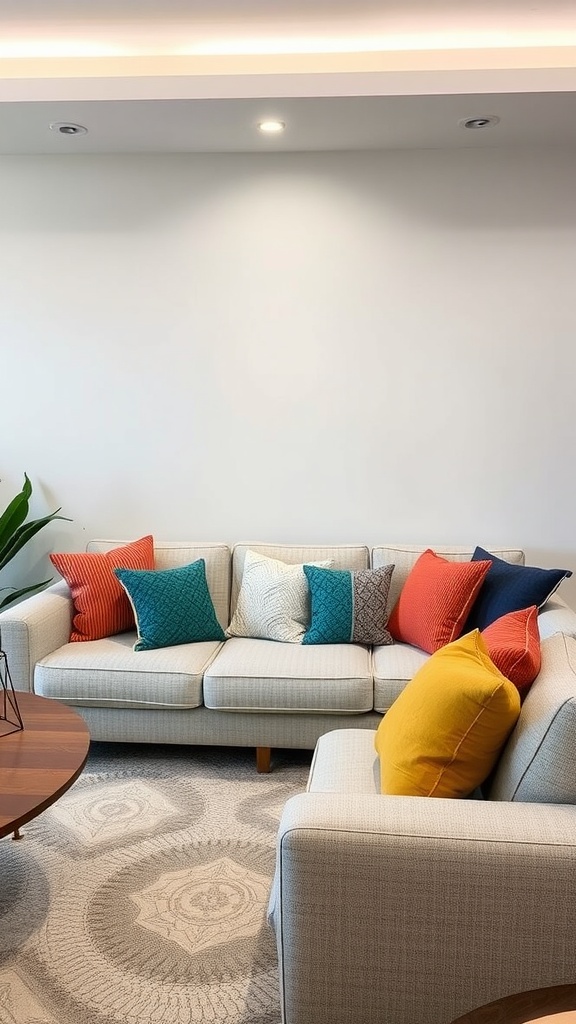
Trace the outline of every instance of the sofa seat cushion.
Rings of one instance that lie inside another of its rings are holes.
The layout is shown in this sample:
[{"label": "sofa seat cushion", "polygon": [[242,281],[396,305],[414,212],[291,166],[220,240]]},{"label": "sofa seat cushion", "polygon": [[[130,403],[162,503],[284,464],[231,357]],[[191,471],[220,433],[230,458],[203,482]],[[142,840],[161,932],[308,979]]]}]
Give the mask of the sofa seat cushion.
[{"label": "sofa seat cushion", "polygon": [[519,719],[505,748],[494,775],[489,793],[489,799],[527,802],[576,804],[576,639],[558,633],[543,641],[541,647],[541,669],[524,701]]},{"label": "sofa seat cushion", "polygon": [[37,663],[34,678],[35,693],[72,705],[83,706],[129,708],[196,708],[203,704],[202,687],[203,674],[221,645],[216,640],[134,653],[135,633],[131,632],[100,640],[66,644]]},{"label": "sofa seat cushion", "polygon": [[374,699],[374,710],[383,714],[388,711],[392,704],[409,682],[430,656],[419,648],[402,642],[396,642],[393,646],[376,646],[373,651]]},{"label": "sofa seat cushion", "polygon": [[352,644],[312,646],[289,645],[274,641],[248,638],[230,638],[221,649],[205,674],[204,683],[204,701],[207,707],[219,710],[243,711],[330,712],[357,714],[373,710],[373,683],[369,648]]}]

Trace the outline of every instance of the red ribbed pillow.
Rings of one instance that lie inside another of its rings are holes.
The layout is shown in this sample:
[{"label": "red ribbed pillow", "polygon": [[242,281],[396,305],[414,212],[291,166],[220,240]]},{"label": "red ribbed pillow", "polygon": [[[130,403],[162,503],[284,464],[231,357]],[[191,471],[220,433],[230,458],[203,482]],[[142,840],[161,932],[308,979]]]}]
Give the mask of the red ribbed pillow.
[{"label": "red ribbed pillow", "polygon": [[452,562],[437,555],[428,548],[417,560],[406,581],[390,617],[388,628],[394,639],[416,646],[431,654],[459,637],[477,594],[492,563],[488,560],[472,562]]},{"label": "red ribbed pillow", "polygon": [[113,572],[113,568],[144,569],[154,569],[154,551],[152,534],[134,542],[103,553],[88,552],[80,553],[59,553],[50,555],[51,561],[70,587],[74,606],[73,627],[70,637],[70,642],[95,640],[135,628],[134,613],[125,591]]},{"label": "red ribbed pillow", "polygon": [[482,631],[482,636],[488,649],[491,659],[503,675],[507,677],[518,688],[522,702],[540,670],[541,660],[540,638],[538,624],[538,607],[534,605],[528,608],[506,614],[492,623]]}]

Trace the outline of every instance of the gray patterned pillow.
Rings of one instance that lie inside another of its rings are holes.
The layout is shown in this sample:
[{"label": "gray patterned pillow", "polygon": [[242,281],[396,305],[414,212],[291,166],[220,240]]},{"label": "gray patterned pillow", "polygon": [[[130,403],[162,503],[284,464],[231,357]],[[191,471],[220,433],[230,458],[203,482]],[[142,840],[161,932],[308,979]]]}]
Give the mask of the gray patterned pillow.
[{"label": "gray patterned pillow", "polygon": [[[232,620],[226,632],[229,637],[251,637],[300,644],[310,620],[310,601],[308,585],[302,564],[289,564],[255,552],[249,549],[246,553],[240,591]],[[331,559],[311,564],[328,568],[333,564]]]}]

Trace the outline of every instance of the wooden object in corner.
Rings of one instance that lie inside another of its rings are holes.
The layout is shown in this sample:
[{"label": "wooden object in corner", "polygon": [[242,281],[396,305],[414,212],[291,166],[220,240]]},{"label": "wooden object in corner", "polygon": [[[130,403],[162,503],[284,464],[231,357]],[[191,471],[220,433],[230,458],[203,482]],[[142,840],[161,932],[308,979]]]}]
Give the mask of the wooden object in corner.
[{"label": "wooden object in corner", "polygon": [[559,1014],[558,1024],[567,1019],[566,1011],[576,1010],[576,983],[518,993],[501,999],[469,1012],[458,1018],[453,1024],[534,1024],[543,1019],[553,1024],[555,1014]]},{"label": "wooden object in corner", "polygon": [[256,757],[257,773],[269,773],[271,769],[271,747],[256,747]]},{"label": "wooden object in corner", "polygon": [[90,740],[89,731],[82,717],[70,708],[54,700],[18,691],[18,702],[24,729],[0,737],[0,838],[13,833],[15,838],[19,838],[19,828],[57,800],[79,776],[86,762]]}]

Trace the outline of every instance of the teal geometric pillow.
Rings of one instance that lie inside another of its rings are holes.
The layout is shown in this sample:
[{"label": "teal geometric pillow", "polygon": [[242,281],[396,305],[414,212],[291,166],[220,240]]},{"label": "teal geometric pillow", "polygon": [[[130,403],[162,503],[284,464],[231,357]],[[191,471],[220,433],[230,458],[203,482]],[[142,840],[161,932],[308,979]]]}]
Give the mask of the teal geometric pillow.
[{"label": "teal geometric pillow", "polygon": [[124,588],[133,607],[138,631],[138,638],[134,651],[142,651],[195,642],[226,639],[217,618],[206,580],[205,561],[202,557],[189,565],[163,570],[145,570],[115,569],[114,573]]},{"label": "teal geometric pillow", "polygon": [[380,568],[354,571],[318,568],[310,565],[303,566],[309,584],[311,601],[311,623],[302,640],[302,644],[358,643],[384,645],[392,644],[393,640],[387,629],[387,601],[394,565],[388,565]]}]

